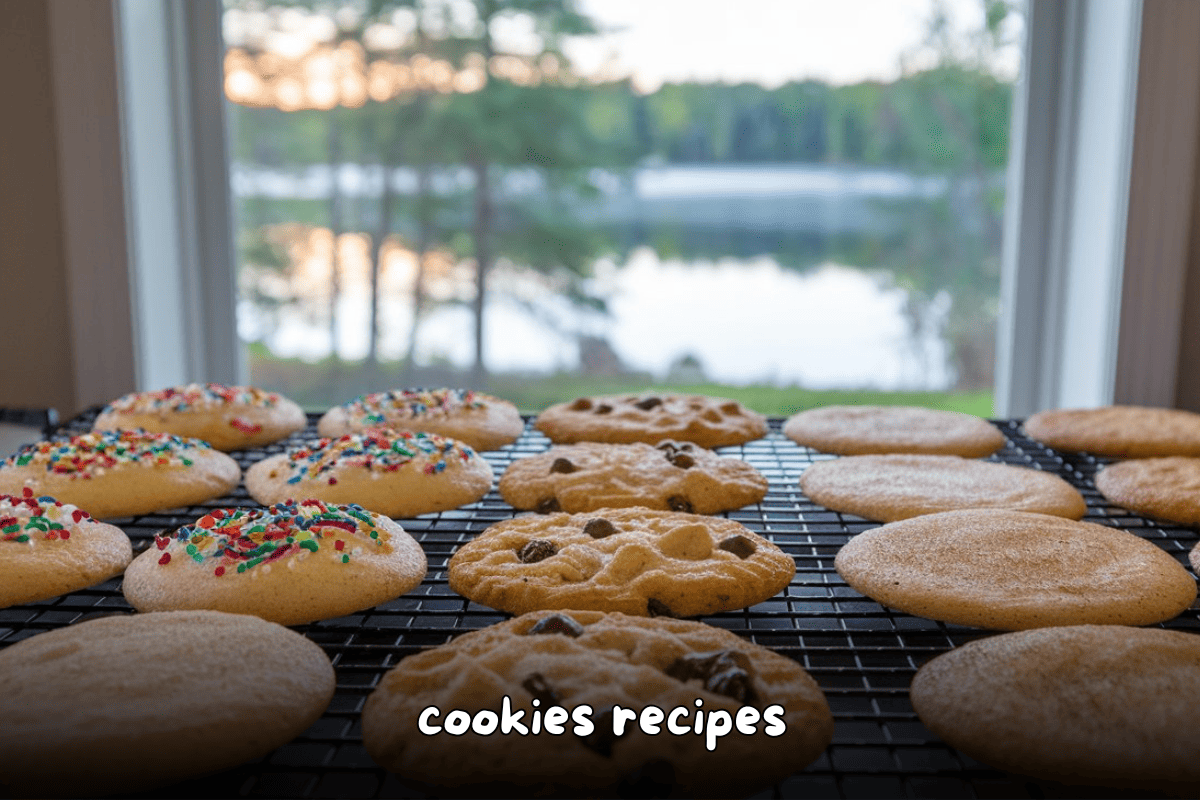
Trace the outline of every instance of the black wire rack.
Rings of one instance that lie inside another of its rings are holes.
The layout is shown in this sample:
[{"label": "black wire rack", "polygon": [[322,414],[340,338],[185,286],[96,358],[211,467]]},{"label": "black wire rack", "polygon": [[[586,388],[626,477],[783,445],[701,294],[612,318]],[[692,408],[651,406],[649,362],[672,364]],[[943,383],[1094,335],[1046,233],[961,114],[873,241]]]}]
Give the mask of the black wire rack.
[{"label": "black wire rack", "polygon": [[[784,593],[748,609],[701,618],[796,660],[814,677],[826,695],[835,718],[834,742],[814,764],[756,797],[922,798],[1123,796],[1121,792],[1069,787],[996,771],[951,748],[921,725],[910,704],[907,690],[917,668],[932,657],[989,633],[894,612],[854,592],[833,569],[834,555],[849,538],[878,524],[816,506],[801,493],[797,480],[807,466],[828,456],[794,444],[780,433],[781,420],[772,420],[766,438],[718,452],[743,458],[768,477],[770,488],[762,503],[724,514],[776,543],[796,560],[797,572]],[[455,510],[400,521],[421,544],[429,562],[428,576],[416,591],[362,613],[295,628],[324,648],[337,670],[337,692],[325,715],[301,736],[260,760],[229,771],[154,791],[155,796],[360,798],[425,796],[424,791],[377,767],[362,746],[360,713],[367,697],[385,673],[406,656],[505,619],[509,616],[462,598],[447,587],[446,564],[456,548],[492,524],[517,514],[494,490],[477,503]],[[1086,520],[1119,528],[1149,539],[1183,563],[1198,537],[1195,529],[1164,525],[1111,505],[1097,492],[1091,479],[1103,460],[1057,453],[1024,436],[1017,421],[994,421],[1009,441],[991,460],[1048,471],[1065,479],[1080,491],[1089,505]],[[54,599],[0,610],[0,647],[95,616],[132,611],[121,593],[120,578]],[[232,495],[185,509],[110,521],[128,532],[138,553],[150,545],[156,532],[192,522],[212,507],[257,505],[240,486]],[[550,442],[530,424],[516,444],[485,454],[498,477],[512,461],[548,449]],[[276,445],[233,454],[243,468],[306,438],[315,438],[315,416],[306,431]],[[90,431],[96,408],[57,427],[58,435]],[[1198,604],[1161,627],[1199,631]]]}]

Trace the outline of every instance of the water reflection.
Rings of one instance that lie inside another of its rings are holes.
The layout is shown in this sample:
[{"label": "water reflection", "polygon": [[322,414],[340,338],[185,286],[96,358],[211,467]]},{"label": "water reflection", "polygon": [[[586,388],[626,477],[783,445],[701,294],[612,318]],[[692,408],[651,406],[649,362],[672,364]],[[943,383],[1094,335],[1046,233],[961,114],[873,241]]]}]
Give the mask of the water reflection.
[{"label": "water reflection", "polygon": [[[813,388],[945,389],[951,384],[946,343],[940,335],[950,303],[944,294],[923,316],[924,323],[914,330],[909,295],[885,271],[870,272],[828,261],[803,273],[784,268],[772,257],[697,259],[662,258],[651,246],[635,248],[621,265],[607,258],[596,263],[591,291],[608,300],[609,315],[583,313],[525,272],[501,265],[497,269],[485,315],[488,364],[497,371],[548,371],[577,369],[581,361],[581,335],[590,348],[605,347],[612,353],[603,369],[641,371],[662,378],[684,361],[708,379],[732,383],[798,384]],[[267,317],[249,301],[242,302],[242,336],[262,340],[279,356],[321,359],[330,353],[329,329],[319,322],[329,283],[331,233],[320,228],[288,231],[298,300]],[[427,262],[430,293],[444,302],[423,319],[418,332],[417,363],[471,364],[471,311],[456,300],[469,300],[469,268],[436,258]],[[363,237],[346,233],[338,240],[342,269],[337,352],[343,359],[362,359],[368,351],[369,247]],[[397,360],[407,352],[412,319],[411,283],[415,274],[415,255],[394,243],[386,248],[381,280],[380,357]]]}]

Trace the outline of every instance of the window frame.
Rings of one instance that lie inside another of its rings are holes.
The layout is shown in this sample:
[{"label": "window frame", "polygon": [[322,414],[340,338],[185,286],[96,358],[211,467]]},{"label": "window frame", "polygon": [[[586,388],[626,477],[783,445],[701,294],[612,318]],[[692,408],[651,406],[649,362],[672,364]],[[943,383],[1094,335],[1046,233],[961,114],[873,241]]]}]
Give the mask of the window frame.
[{"label": "window frame", "polygon": [[[1191,32],[1189,0],[1168,0],[1144,5],[1140,0],[1028,0],[1025,67],[1014,109],[997,344],[996,416],[1017,418],[1047,407],[1102,405],[1116,401],[1173,406],[1181,367],[1184,285],[1200,281],[1191,253],[1189,233],[1200,122],[1188,113],[1166,132],[1154,129],[1155,111],[1181,102],[1194,110],[1200,97],[1186,95],[1196,82],[1178,79],[1178,69],[1200,71],[1180,43]],[[114,0],[118,9],[118,48],[122,69],[121,115],[128,166],[127,193],[139,389],[190,380],[244,381],[243,353],[236,334],[235,263],[224,108],[219,0]],[[1185,180],[1150,157],[1164,147],[1189,166]],[[164,309],[189,323],[164,332],[155,320]],[[1175,210],[1166,224],[1141,201],[1150,197]],[[165,135],[148,144],[143,127],[151,110]],[[1174,246],[1154,250],[1166,235]],[[1161,357],[1141,359],[1148,347]]]}]

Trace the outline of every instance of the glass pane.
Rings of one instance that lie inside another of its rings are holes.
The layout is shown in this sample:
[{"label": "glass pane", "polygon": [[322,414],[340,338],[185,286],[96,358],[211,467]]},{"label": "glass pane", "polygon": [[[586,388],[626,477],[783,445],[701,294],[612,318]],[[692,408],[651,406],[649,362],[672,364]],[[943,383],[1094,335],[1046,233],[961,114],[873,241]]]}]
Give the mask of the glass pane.
[{"label": "glass pane", "polygon": [[827,402],[902,402],[990,413],[1008,124],[1022,25],[1021,8],[999,0],[849,0],[836,4],[788,0],[494,3],[483,0],[409,0],[283,5],[227,0],[224,23],[240,244],[239,332],[250,348],[251,380],[321,409],[366,391],[421,385],[481,386],[530,410],[585,394],[665,386],[735,397],[773,415]]}]

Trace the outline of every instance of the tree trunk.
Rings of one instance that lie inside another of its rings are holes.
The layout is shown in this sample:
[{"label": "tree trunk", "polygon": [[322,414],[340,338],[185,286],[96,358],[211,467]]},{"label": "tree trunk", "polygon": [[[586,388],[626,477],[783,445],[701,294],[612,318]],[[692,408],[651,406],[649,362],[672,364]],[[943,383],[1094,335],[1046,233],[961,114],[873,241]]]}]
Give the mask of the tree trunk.
[{"label": "tree trunk", "polygon": [[329,202],[329,218],[332,237],[329,313],[329,331],[332,363],[336,364],[339,360],[338,345],[338,312],[337,307],[340,297],[340,261],[338,253],[338,243],[343,227],[339,174],[342,156],[340,115],[335,108],[328,113],[328,140],[327,144],[331,183]]},{"label": "tree trunk", "polygon": [[384,243],[391,232],[391,223],[395,196],[391,180],[389,159],[383,159],[381,166],[383,181],[379,209],[379,221],[372,249],[370,281],[369,334],[369,346],[366,361],[369,368],[373,371],[377,370],[378,360],[379,317],[379,284],[381,275]]},{"label": "tree trunk", "polygon": [[418,182],[416,199],[417,209],[418,235],[414,246],[416,262],[412,291],[412,316],[408,340],[408,347],[404,362],[404,385],[413,385],[415,373],[415,359],[418,329],[424,312],[425,298],[424,286],[425,270],[425,256],[432,243],[432,215],[429,206],[431,198],[431,168],[427,165],[423,165],[418,168]]},{"label": "tree trunk", "polygon": [[474,317],[474,362],[472,370],[472,383],[475,388],[486,388],[486,372],[484,356],[484,315],[487,275],[491,267],[492,256],[490,241],[494,214],[489,185],[489,167],[486,162],[478,161],[471,165],[475,176],[475,209],[473,235],[476,259],[476,294],[472,305]]}]

